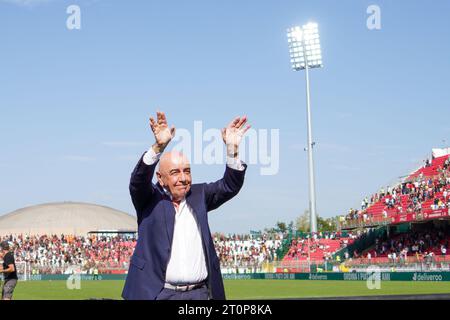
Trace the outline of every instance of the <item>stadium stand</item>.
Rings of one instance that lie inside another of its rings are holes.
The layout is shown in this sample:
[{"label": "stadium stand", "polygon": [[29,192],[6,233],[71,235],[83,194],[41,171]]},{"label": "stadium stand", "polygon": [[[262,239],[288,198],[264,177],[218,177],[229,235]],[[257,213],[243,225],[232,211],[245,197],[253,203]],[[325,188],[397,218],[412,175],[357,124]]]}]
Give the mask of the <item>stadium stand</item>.
[{"label": "stadium stand", "polygon": [[[404,222],[405,219],[414,220],[436,216],[447,212],[450,205],[450,159],[448,154],[440,157],[433,158],[432,161],[426,160],[425,165],[414,172],[394,186],[381,189],[378,193],[364,199],[360,210],[350,209],[348,214],[341,220],[343,229],[350,229],[363,226],[372,226],[384,224],[389,224],[393,222]],[[406,213],[409,216],[398,217]]]},{"label": "stadium stand", "polygon": [[218,255],[223,273],[234,273],[261,272],[265,271],[263,267],[265,263],[270,263],[279,259],[278,252],[283,240],[283,233],[270,234],[264,233],[256,236],[250,235],[229,235],[217,234],[213,235],[215,248]]},{"label": "stadium stand", "polygon": [[423,223],[409,223],[397,226],[383,227],[391,229],[387,232],[380,232],[372,244],[360,251],[361,253],[352,254],[352,258],[348,260],[348,265],[354,267],[368,265],[377,265],[391,268],[394,267],[399,271],[418,270],[450,270],[450,256],[448,251],[448,247],[450,242],[450,225],[449,220],[434,220]]},{"label": "stadium stand", "polygon": [[423,166],[406,177],[402,181],[391,187],[384,189],[362,201],[361,210],[351,209],[346,217],[341,220],[343,230],[354,230],[363,228],[367,231],[365,235],[357,239],[346,249],[347,253],[346,267],[354,271],[363,270],[370,265],[377,265],[389,270],[407,271],[426,270],[450,270],[450,256],[447,251],[450,239],[450,158],[449,149],[436,149],[439,155],[426,160]]},{"label": "stadium stand", "polygon": [[312,237],[300,237],[293,239],[288,252],[283,259],[284,261],[295,260],[300,260],[321,261],[330,259],[334,253],[352,243],[354,239],[353,234],[349,234],[344,237],[344,236],[337,232],[323,238],[320,234],[313,234]]},{"label": "stadium stand", "polygon": [[441,255],[442,249],[448,247],[450,236],[447,232],[439,231],[430,229],[392,236],[387,239],[383,239],[377,238],[374,249],[366,251],[366,256],[370,254],[370,257],[388,257],[393,259],[394,261],[398,258],[401,260],[409,256],[418,257],[418,256],[431,253],[435,255]]},{"label": "stadium stand", "polygon": [[[129,235],[122,235],[108,236],[96,234],[90,234],[86,236],[64,235],[7,235],[1,237],[1,241],[8,241],[14,250],[17,263],[25,262],[32,274],[60,274],[70,272],[73,266],[80,266],[82,273],[92,274],[95,268],[101,273],[125,273],[128,269],[128,265],[136,244],[136,238]],[[265,233],[257,236],[247,235],[229,235],[217,234],[213,236],[216,250],[220,260],[223,273],[237,273],[264,272],[263,265],[278,260],[277,253],[283,239],[283,234],[269,234]]]},{"label": "stadium stand", "polygon": [[9,235],[2,237],[2,241],[8,241],[14,250],[17,262],[25,262],[29,264],[29,269],[34,274],[46,273],[47,274],[59,274],[64,273],[74,265],[81,266],[83,271],[87,273],[92,273],[95,267],[102,273],[123,273],[128,268],[128,264],[136,243],[136,239],[120,236],[108,237],[104,236],[90,235],[85,237],[69,235],[45,235],[39,236]]}]

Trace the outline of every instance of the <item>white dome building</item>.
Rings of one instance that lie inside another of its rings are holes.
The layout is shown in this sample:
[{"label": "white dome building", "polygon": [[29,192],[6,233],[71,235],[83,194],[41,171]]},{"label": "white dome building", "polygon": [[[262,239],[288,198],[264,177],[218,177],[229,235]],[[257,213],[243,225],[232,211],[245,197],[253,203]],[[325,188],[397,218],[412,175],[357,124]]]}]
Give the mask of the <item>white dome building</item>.
[{"label": "white dome building", "polygon": [[0,236],[11,234],[38,235],[49,234],[62,235],[60,234],[73,235],[86,235],[90,232],[100,233],[101,231],[112,232],[120,232],[133,233],[137,231],[137,221],[135,217],[123,212],[108,207],[93,204],[73,202],[62,202],[37,205],[20,209],[4,215],[0,216]]}]

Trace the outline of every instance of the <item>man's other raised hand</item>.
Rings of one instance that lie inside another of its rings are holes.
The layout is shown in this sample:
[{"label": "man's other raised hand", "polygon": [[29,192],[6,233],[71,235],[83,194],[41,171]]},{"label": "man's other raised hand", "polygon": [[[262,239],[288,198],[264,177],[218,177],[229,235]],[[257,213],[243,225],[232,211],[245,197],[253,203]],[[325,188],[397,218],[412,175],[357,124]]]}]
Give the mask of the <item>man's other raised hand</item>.
[{"label": "man's other raised hand", "polygon": [[152,147],[155,153],[159,153],[163,152],[166,147],[175,135],[175,127],[173,126],[169,128],[165,114],[162,112],[157,111],[157,117],[156,122],[153,117],[150,117],[150,126],[154,135],[155,139],[155,143]]}]

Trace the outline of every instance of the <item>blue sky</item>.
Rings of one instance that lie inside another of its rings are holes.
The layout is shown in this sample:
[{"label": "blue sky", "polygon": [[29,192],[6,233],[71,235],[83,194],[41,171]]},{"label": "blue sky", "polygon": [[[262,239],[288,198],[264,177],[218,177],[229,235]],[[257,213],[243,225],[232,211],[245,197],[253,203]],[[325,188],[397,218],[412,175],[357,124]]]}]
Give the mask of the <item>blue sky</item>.
[{"label": "blue sky", "polygon": [[[147,119],[159,108],[166,112],[169,122],[180,128],[193,129],[194,120],[202,120],[204,128],[221,128],[235,116],[246,114],[255,129],[280,129],[280,167],[277,176],[261,176],[257,165],[249,167],[245,185],[238,197],[209,215],[212,231],[246,232],[272,226],[279,220],[292,221],[308,207],[307,159],[304,150],[306,136],[304,72],[291,72],[285,31],[288,27],[313,20],[319,23],[323,54],[324,68],[310,71],[315,149],[318,213],[325,217],[338,215],[359,204],[362,198],[418,167],[433,147],[441,147],[450,140],[450,89],[450,1],[315,1],[114,1],[0,0],[0,215],[25,206],[54,201],[81,201],[102,204],[134,214],[128,191],[129,176],[138,158],[153,142]],[[214,181],[222,176],[223,165],[193,165],[194,182]],[[81,7],[81,30],[68,30],[66,8],[73,3]],[[368,30],[366,8],[373,3],[381,7],[381,30]]]}]

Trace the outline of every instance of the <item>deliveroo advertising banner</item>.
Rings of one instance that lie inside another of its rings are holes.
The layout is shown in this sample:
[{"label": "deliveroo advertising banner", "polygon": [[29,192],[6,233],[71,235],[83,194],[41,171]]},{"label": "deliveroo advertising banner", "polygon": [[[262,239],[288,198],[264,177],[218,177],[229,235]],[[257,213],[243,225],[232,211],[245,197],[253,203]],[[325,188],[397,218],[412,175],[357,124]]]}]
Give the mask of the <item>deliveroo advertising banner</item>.
[{"label": "deliveroo advertising banner", "polygon": [[[329,280],[354,281],[366,281],[375,273],[371,272],[354,272],[350,273],[264,273],[242,274],[223,274],[223,280],[250,280],[254,279],[281,280],[312,280],[325,281]],[[379,276],[381,281],[430,281],[435,282],[446,281],[450,281],[450,272],[381,272]],[[96,281],[119,280],[125,280],[126,276],[125,274],[101,274],[96,277],[92,275],[79,275],[81,281]],[[56,275],[31,275],[26,280],[33,280],[37,281],[42,280],[65,280],[75,275],[64,275],[60,274]],[[21,276],[21,280],[24,280]]]}]

